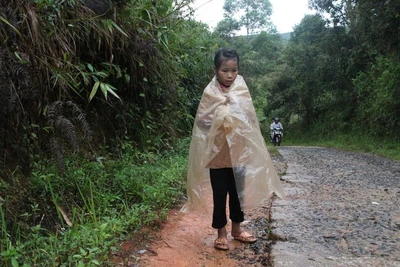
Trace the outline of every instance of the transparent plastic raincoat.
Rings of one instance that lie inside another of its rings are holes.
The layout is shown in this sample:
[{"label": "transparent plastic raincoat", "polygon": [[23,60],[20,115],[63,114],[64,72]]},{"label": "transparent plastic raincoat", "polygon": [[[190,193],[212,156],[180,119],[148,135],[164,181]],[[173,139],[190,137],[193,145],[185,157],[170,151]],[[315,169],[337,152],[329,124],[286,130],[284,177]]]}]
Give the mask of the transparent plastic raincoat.
[{"label": "transparent plastic raincoat", "polygon": [[242,76],[238,75],[227,94],[222,91],[215,76],[205,89],[198,107],[192,132],[192,136],[189,153],[189,160],[187,178],[187,202],[180,210],[184,212],[195,211],[207,211],[204,197],[206,188],[210,188],[209,168],[225,168],[232,167],[234,171],[235,181],[242,210],[244,211],[258,206],[274,192],[281,198],[284,198],[283,188],[276,173],[259,126],[249,90]]}]

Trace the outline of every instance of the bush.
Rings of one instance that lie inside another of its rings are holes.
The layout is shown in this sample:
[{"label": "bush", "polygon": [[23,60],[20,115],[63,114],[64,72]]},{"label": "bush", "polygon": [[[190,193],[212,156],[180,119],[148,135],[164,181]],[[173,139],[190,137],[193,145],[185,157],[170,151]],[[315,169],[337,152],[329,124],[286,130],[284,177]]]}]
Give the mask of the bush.
[{"label": "bush", "polygon": [[[63,176],[57,175],[57,167],[46,161],[36,165],[25,192],[34,194],[27,208],[17,201],[24,201],[24,198],[7,198],[0,208],[1,221],[0,244],[1,253],[0,266],[30,266],[34,265],[49,266],[96,266],[107,262],[108,254],[119,240],[123,239],[126,233],[136,231],[144,225],[150,225],[159,223],[166,218],[168,210],[179,202],[184,193],[188,139],[177,144],[177,150],[163,153],[140,153],[127,144],[121,158],[98,158],[94,160],[83,159],[77,156],[67,159],[67,173]],[[21,208],[17,210],[10,207],[11,202]]]}]

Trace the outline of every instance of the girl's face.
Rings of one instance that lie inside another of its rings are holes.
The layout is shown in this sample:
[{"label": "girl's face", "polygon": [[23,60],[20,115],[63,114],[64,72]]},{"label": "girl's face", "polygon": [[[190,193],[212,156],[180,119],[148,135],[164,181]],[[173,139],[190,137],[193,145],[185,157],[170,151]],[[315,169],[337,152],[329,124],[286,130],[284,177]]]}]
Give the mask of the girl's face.
[{"label": "girl's face", "polygon": [[228,87],[230,87],[237,77],[238,73],[238,67],[237,60],[233,59],[229,59],[221,62],[220,69],[216,70],[216,74],[218,82],[222,85]]}]

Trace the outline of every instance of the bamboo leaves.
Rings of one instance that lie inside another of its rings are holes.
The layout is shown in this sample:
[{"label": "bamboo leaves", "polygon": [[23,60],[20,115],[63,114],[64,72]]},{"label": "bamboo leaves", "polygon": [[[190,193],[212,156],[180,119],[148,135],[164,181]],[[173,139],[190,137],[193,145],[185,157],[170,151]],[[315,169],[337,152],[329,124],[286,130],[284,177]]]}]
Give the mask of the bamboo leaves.
[{"label": "bamboo leaves", "polygon": [[107,20],[103,20],[103,25],[107,28],[109,32],[113,32],[113,30],[114,28],[120,32],[120,33],[126,37],[129,37],[129,35],[118,25],[112,20],[110,19],[105,19]]},{"label": "bamboo leaves", "polygon": [[[106,83],[107,78],[114,76],[117,78],[123,77],[121,69],[118,65],[112,64],[106,62],[101,64],[103,65],[101,66],[108,67],[108,70],[104,69],[97,71],[93,65],[89,63],[86,66],[89,72],[82,71],[81,73],[86,85],[90,84],[93,80],[94,84],[89,95],[89,102],[94,98],[97,93],[99,88],[103,95],[106,100],[108,100],[108,95],[109,93],[120,100],[121,99],[116,92],[117,88],[107,82]],[[123,75],[128,82],[130,80],[126,78],[130,76],[127,74]],[[84,66],[81,67],[85,68]]]},{"label": "bamboo leaves", "polygon": [[93,87],[89,96],[89,101],[91,101],[96,94],[100,84],[100,82],[96,82]]},{"label": "bamboo leaves", "polygon": [[115,97],[122,101],[118,95],[115,92],[117,89],[113,86],[109,84],[100,82],[101,81],[97,81],[94,85],[89,96],[89,101],[91,101],[96,94],[98,90],[99,86],[101,90],[106,100],[107,100],[108,94],[109,93],[110,93]]}]

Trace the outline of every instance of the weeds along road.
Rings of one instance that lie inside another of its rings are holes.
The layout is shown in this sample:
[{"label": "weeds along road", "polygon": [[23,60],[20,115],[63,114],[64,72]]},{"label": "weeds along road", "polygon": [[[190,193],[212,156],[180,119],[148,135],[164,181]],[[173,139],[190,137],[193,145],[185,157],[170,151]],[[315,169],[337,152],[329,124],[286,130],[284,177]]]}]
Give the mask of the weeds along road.
[{"label": "weeds along road", "polygon": [[[125,243],[125,259],[122,254],[119,266],[264,266],[290,266],[294,267],[323,266],[400,266],[400,162],[371,155],[314,147],[282,147],[277,148],[282,156],[272,156],[276,168],[281,175],[287,199],[283,200],[274,198],[259,205],[260,207],[247,213],[244,228],[257,236],[258,240],[255,244],[247,245],[241,244],[229,237],[230,250],[227,252],[214,250],[215,230],[211,228],[211,213],[198,214],[194,213],[184,214],[177,209],[171,211],[168,219],[160,231],[155,232],[151,230],[146,242],[138,242],[137,237]],[[209,197],[210,211],[212,202]],[[141,244],[141,247],[129,244]]]}]

